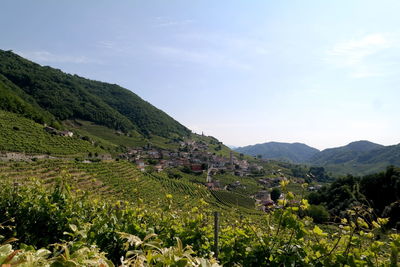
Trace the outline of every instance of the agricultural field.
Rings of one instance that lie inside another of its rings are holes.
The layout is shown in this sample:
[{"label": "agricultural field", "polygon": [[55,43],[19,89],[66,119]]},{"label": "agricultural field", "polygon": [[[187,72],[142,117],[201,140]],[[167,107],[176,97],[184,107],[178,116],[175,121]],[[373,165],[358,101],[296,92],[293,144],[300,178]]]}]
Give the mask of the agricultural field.
[{"label": "agricultural field", "polygon": [[77,162],[70,160],[40,160],[31,163],[27,162],[4,162],[0,163],[0,179],[7,179],[17,182],[23,182],[31,178],[35,178],[46,184],[53,184],[61,174],[67,175],[72,187],[81,190],[88,190],[100,196],[123,199],[135,202],[139,200],[154,204],[159,204],[168,195],[172,196],[176,205],[188,204],[190,206],[196,206],[198,201],[202,200],[219,209],[228,209],[238,207],[243,207],[249,211],[254,211],[254,200],[248,197],[226,191],[221,191],[217,193],[209,191],[205,186],[182,179],[177,179],[169,178],[166,173],[144,173],[138,170],[134,164],[126,161],[95,162],[89,163]]},{"label": "agricultural field", "polygon": [[110,150],[115,150],[118,146],[129,147],[143,147],[147,145],[151,145],[158,148],[171,150],[179,148],[179,144],[171,139],[166,138],[159,136],[151,135],[147,138],[142,135],[134,130],[129,131],[129,133],[123,133],[101,125],[98,125],[92,122],[80,120],[76,120],[72,121],[64,121],[64,125],[71,130],[79,134],[80,135],[89,137],[89,138],[98,142],[103,146],[108,148]]},{"label": "agricultural field", "polygon": [[106,152],[99,147],[93,146],[90,142],[74,137],[64,137],[51,134],[45,131],[43,125],[36,123],[17,114],[3,111],[0,110],[0,151],[6,151],[43,154],[56,155],[82,156],[91,153],[96,153],[101,154]]},{"label": "agricultural field", "polygon": [[[127,162],[81,163],[70,161],[46,161],[30,163],[16,162],[0,163],[0,218],[0,264],[15,264],[23,263],[35,266],[221,266],[397,266],[400,247],[400,235],[384,230],[385,219],[379,218],[370,224],[365,221],[366,214],[356,207],[349,211],[349,218],[333,226],[315,225],[310,218],[301,216],[299,211],[308,209],[307,201],[301,201],[297,207],[287,206],[273,212],[246,216],[242,209],[220,209],[218,258],[215,258],[213,213],[218,207],[204,200],[214,195],[222,202],[236,202],[239,198],[233,193],[229,196],[221,191],[213,191],[210,195],[185,181],[167,181],[165,176],[145,175],[139,172]],[[179,202],[183,191],[190,195],[186,202]],[[282,192],[287,193],[287,183],[282,183]],[[385,243],[376,239],[384,234]],[[154,201],[145,201],[150,197]]]}]

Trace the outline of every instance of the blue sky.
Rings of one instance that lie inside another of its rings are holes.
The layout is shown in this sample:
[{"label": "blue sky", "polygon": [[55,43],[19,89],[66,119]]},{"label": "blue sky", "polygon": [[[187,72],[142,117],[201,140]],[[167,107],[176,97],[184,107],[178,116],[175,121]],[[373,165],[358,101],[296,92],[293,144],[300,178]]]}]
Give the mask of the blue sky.
[{"label": "blue sky", "polygon": [[166,112],[194,131],[214,136],[227,144],[239,146],[270,141],[302,142],[320,149],[343,145],[356,140],[368,140],[386,145],[400,143],[400,121],[399,117],[400,79],[400,1],[247,1],[185,1],[87,0],[83,1],[49,0],[3,0],[0,12],[0,49],[10,49],[36,62],[93,79],[120,84]]}]

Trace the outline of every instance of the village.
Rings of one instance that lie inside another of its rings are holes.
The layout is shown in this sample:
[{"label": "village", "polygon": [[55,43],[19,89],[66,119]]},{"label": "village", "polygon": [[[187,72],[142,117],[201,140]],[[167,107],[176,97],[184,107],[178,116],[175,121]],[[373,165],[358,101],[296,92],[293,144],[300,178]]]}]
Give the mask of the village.
[{"label": "village", "polygon": [[[180,142],[180,148],[173,151],[153,148],[149,146],[145,147],[129,149],[127,153],[120,154],[119,158],[135,163],[142,172],[150,171],[157,172],[161,172],[173,168],[180,168],[194,174],[206,173],[206,177],[204,184],[209,190],[226,190],[231,191],[245,186],[238,181],[222,186],[219,180],[212,178],[218,174],[223,174],[228,173],[240,177],[252,176],[263,173],[263,167],[255,163],[251,163],[247,160],[237,156],[231,151],[228,158],[209,151],[206,142],[189,140]],[[258,184],[265,189],[260,191],[251,197],[255,200],[256,206],[263,211],[268,212],[279,207],[277,200],[286,197],[281,193],[275,201],[271,199],[271,188],[275,187],[279,187],[281,181],[285,179],[284,175],[279,175],[278,177],[270,178],[263,176],[257,180]]]},{"label": "village", "polygon": [[158,172],[162,171],[169,168],[183,167],[194,173],[201,173],[207,171],[211,176],[216,174],[230,172],[235,175],[241,177],[248,176],[255,172],[259,172],[264,168],[254,163],[250,163],[245,159],[238,159],[231,150],[229,158],[208,151],[208,146],[205,142],[188,140],[189,141],[181,141],[179,149],[172,150],[159,149],[153,148],[150,146],[139,148],[135,148],[129,149],[127,153],[120,154],[119,158],[127,160],[136,163],[138,168],[143,172],[152,167]]}]

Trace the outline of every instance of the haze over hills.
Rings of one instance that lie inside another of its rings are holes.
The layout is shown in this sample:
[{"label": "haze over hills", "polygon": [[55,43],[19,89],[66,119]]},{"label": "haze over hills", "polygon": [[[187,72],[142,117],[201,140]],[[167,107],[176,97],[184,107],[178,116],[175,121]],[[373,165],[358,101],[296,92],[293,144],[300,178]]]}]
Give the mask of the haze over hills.
[{"label": "haze over hills", "polygon": [[306,162],[313,156],[319,152],[319,150],[306,145],[301,143],[293,143],[271,142],[259,144],[242,147],[234,149],[238,152],[254,156],[262,155],[261,156],[266,159],[272,159],[290,161],[296,163],[302,163]]},{"label": "haze over hills", "polygon": [[254,156],[260,155],[266,159],[286,160],[295,163],[304,163],[317,166],[323,166],[326,170],[337,173],[344,174],[351,173],[349,174],[361,175],[384,170],[389,165],[400,166],[400,145],[385,146],[367,141],[366,140],[353,142],[345,146],[335,148],[331,148],[321,151],[303,144],[295,143],[293,144],[272,142],[237,148],[236,151],[242,153]]}]

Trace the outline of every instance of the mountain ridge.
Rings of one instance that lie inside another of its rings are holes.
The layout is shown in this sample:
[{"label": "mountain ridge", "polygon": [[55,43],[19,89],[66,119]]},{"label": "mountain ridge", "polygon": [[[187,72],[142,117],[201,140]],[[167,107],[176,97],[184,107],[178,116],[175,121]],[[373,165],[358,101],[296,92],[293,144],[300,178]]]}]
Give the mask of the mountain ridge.
[{"label": "mountain ridge", "polygon": [[[189,135],[191,131],[164,112],[147,102],[131,91],[117,85],[87,79],[79,76],[65,73],[60,70],[46,66],[42,66],[26,59],[10,51],[0,50],[0,73],[6,83],[11,84],[20,91],[28,98],[32,99],[31,104],[46,111],[60,121],[71,119],[80,119],[92,122],[125,132],[133,130],[137,131],[144,135],[148,136],[152,134],[165,137]],[[5,89],[0,92],[4,94]]]},{"label": "mountain ridge", "polygon": [[295,143],[273,142],[275,141],[259,144],[242,147],[235,149],[235,151],[253,156],[257,156],[261,155],[263,158],[267,158],[283,160],[287,160],[300,163],[304,162],[310,158],[314,154],[320,151],[305,144],[296,142]]},{"label": "mountain ridge", "polygon": [[[400,166],[400,144],[388,146],[385,146],[365,140],[361,140],[352,142],[344,146],[329,148],[323,150],[315,153],[309,158],[303,157],[294,150],[290,151],[294,156],[285,159],[297,164],[307,164],[315,166],[323,166],[326,170],[340,174],[346,174],[363,175],[383,170],[389,165]],[[285,144],[286,146],[283,151],[279,151],[280,155],[287,155],[287,151],[285,149],[296,143],[289,143],[269,142],[262,144],[258,144],[235,149],[235,151],[255,156],[260,155],[264,155],[264,158],[280,160],[283,158],[281,157],[276,157],[277,153],[272,153],[275,151],[263,151],[260,147],[265,146],[265,144]]]}]

